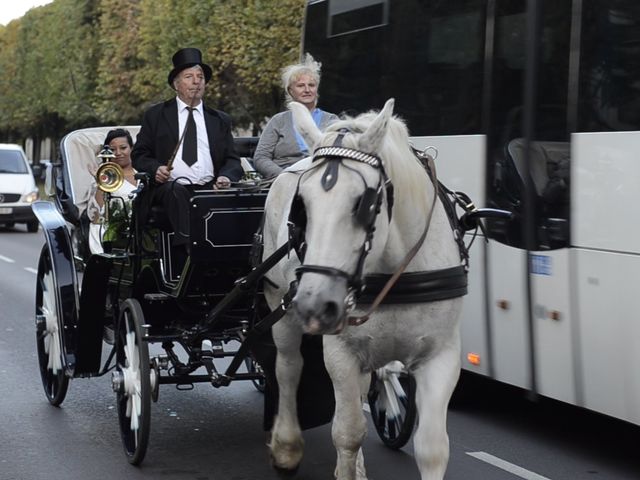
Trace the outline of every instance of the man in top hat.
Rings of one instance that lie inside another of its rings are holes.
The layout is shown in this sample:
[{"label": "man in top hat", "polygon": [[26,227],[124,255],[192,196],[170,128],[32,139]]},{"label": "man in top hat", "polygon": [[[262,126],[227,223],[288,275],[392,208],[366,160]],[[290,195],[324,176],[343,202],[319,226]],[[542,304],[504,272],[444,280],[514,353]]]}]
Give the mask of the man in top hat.
[{"label": "man in top hat", "polygon": [[188,203],[191,192],[189,185],[222,188],[228,188],[231,182],[239,180],[243,174],[240,159],[235,153],[229,115],[205,106],[202,101],[206,85],[212,77],[212,71],[209,65],[203,63],[200,50],[193,48],[183,48],[172,55],[173,68],[168,76],[168,83],[176,92],[176,97],[151,107],[145,112],[140,130],[131,155],[134,168],[151,176],[154,186],[141,200],[141,209],[146,210],[153,204],[163,204],[175,232],[174,245],[186,245],[189,237]]}]

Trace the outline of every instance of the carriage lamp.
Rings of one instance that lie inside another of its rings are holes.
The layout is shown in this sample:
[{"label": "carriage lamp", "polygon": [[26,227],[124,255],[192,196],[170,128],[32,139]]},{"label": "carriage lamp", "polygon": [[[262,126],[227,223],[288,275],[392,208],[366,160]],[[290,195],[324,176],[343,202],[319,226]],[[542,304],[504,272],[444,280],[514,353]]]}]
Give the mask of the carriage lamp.
[{"label": "carriage lamp", "polygon": [[468,353],[467,354],[467,359],[469,363],[475,366],[481,365],[480,364],[480,355],[476,353],[470,352]]}]

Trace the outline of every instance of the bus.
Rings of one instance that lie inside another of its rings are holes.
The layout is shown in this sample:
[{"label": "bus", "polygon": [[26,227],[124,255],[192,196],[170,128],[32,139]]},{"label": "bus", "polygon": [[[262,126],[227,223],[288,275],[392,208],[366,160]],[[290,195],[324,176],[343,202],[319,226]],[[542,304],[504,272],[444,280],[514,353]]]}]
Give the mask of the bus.
[{"label": "bus", "polygon": [[487,241],[475,241],[471,248],[469,287],[461,320],[463,369],[544,396],[640,425],[640,373],[635,361],[640,353],[640,219],[636,208],[640,203],[640,1],[628,0],[312,0],[306,6],[302,48],[321,62],[320,107],[331,112],[353,114],[380,108],[389,97],[395,98],[396,114],[406,120],[415,148],[435,151],[438,176],[450,189],[464,191],[480,206],[506,209],[515,213],[512,221],[491,221],[486,224]]}]

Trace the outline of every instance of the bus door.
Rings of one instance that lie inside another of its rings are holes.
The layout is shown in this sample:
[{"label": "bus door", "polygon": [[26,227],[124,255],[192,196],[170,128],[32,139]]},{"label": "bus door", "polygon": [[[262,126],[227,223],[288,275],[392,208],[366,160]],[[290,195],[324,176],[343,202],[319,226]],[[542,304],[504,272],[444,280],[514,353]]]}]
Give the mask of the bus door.
[{"label": "bus door", "polygon": [[570,46],[572,22],[572,1],[528,2],[524,0],[498,0],[489,3],[492,7],[487,25],[492,42],[487,48],[491,72],[487,119],[487,205],[514,211],[515,219],[510,222],[489,222],[489,236],[498,241],[490,243],[487,254],[492,377],[550,397],[572,402],[575,398],[573,329],[571,315],[571,270],[569,214],[570,210],[569,172],[570,151],[568,116]]}]

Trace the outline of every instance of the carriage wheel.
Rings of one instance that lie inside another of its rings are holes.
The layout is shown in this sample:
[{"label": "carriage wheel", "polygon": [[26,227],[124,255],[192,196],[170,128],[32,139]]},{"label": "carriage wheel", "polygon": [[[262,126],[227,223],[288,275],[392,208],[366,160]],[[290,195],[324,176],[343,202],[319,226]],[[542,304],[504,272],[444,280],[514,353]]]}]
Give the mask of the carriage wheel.
[{"label": "carriage wheel", "polygon": [[36,291],[36,337],[39,369],[46,397],[52,405],[59,406],[65,398],[69,382],[69,378],[66,373],[66,361],[64,353],[62,333],[63,328],[59,314],[56,291],[56,281],[49,248],[46,244],[41,251],[38,267]]},{"label": "carriage wheel", "polygon": [[[264,374],[262,368],[255,359],[250,356],[246,356],[244,362],[245,360],[245,365],[247,369],[248,373],[257,373]],[[264,393],[265,391],[265,379],[263,374],[262,379],[252,380],[253,385],[259,392]]]},{"label": "carriage wheel", "polygon": [[116,368],[112,376],[112,382],[113,388],[117,395],[117,408],[122,442],[129,462],[134,465],[139,465],[143,460],[147,449],[150,427],[151,388],[150,381],[150,366],[147,342],[143,340],[143,331],[142,326],[144,322],[143,312],[138,301],[134,299],[127,299],[122,306],[118,324],[116,328]]},{"label": "carriage wheel", "polygon": [[415,394],[415,381],[400,362],[392,362],[373,372],[368,397],[368,401],[373,421],[380,438],[385,445],[393,449],[400,449],[408,442],[413,431],[416,417]]}]

